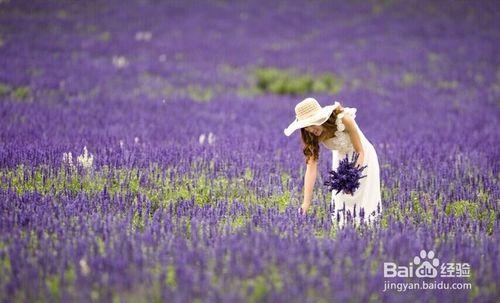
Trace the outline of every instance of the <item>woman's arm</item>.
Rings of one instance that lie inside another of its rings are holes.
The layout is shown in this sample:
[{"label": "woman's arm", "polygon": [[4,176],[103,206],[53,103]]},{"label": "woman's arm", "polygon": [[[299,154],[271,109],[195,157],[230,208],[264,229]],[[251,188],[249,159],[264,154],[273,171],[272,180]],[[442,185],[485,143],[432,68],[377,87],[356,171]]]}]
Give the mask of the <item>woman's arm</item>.
[{"label": "woman's arm", "polygon": [[304,215],[306,213],[311,204],[312,200],[314,184],[315,184],[317,173],[317,168],[318,164],[317,160],[313,160],[311,157],[308,162],[304,179],[304,196],[303,203],[301,207],[303,211]]},{"label": "woman's arm", "polygon": [[[342,119],[342,121],[345,126],[345,128],[348,133],[354,148],[357,153],[359,153],[359,156],[356,162],[356,166],[359,167],[363,165],[364,161],[364,152],[360,137],[358,132],[354,121],[352,117],[345,115]],[[347,192],[345,193],[353,195],[353,193],[351,192]]]},{"label": "woman's arm", "polygon": [[358,132],[354,121],[352,117],[345,115],[346,116],[342,117],[342,121],[345,126],[347,133],[348,133],[354,148],[357,153],[359,153],[359,157],[356,163],[357,166],[362,166],[364,162],[364,152],[360,137]]}]

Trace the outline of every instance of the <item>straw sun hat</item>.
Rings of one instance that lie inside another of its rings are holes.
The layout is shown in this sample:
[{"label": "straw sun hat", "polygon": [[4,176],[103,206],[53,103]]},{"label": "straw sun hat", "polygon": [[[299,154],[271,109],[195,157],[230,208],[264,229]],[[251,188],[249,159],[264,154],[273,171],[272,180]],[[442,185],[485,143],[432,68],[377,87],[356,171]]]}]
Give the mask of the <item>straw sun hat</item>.
[{"label": "straw sun hat", "polygon": [[336,101],[333,105],[322,107],[320,105],[316,99],[310,97],[305,99],[298,103],[295,107],[296,119],[284,130],[285,136],[290,136],[295,130],[309,126],[314,125],[320,125],[327,121],[334,109],[339,106],[339,102]]}]

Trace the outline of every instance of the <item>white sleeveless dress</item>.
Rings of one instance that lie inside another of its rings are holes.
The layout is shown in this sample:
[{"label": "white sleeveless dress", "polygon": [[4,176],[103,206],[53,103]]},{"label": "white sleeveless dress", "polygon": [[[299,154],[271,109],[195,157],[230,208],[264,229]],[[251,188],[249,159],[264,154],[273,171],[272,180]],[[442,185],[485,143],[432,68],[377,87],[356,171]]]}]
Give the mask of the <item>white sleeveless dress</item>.
[{"label": "white sleeveless dress", "polygon": [[[331,215],[332,223],[336,224],[338,214],[340,227],[344,226],[347,213],[349,210],[352,218],[356,207],[356,213],[355,224],[360,224],[359,210],[364,207],[364,222],[371,223],[380,218],[382,211],[380,183],[380,175],[378,157],[375,148],[366,138],[355,121],[356,128],[360,137],[364,152],[364,164],[368,166],[361,173],[367,176],[360,179],[360,187],[352,194],[346,194],[342,191],[336,195],[336,190],[332,190],[332,210]],[[352,154],[355,150],[349,135],[346,131],[342,119],[346,114],[355,119],[357,108],[344,107],[344,111],[339,114],[336,119],[337,130],[334,137],[321,142],[324,146],[332,151],[332,169],[336,170],[340,161],[347,155],[352,160]]]}]

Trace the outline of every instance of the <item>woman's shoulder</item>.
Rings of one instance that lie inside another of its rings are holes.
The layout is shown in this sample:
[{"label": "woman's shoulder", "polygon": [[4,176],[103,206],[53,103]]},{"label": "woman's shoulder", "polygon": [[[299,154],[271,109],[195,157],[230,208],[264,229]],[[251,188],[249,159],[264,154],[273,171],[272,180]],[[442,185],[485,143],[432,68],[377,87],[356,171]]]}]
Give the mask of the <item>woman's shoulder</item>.
[{"label": "woman's shoulder", "polygon": [[344,117],[347,116],[352,117],[350,118],[354,119],[356,118],[357,108],[344,106],[342,109],[342,111],[338,113],[336,119],[337,125],[342,124]]},{"label": "woman's shoulder", "polygon": [[338,108],[336,108],[340,111],[336,114],[335,121],[336,128],[335,135],[336,136],[340,136],[342,132],[344,132],[346,128],[346,124],[351,124],[355,123],[354,120],[356,117],[356,113],[357,109],[353,107],[343,106],[342,109]]}]

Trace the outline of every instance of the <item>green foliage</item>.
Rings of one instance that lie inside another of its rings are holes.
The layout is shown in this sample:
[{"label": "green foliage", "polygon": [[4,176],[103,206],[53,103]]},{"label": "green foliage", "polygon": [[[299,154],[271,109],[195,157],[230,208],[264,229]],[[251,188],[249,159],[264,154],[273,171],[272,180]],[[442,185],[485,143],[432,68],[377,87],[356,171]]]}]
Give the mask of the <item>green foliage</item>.
[{"label": "green foliage", "polygon": [[337,94],[341,89],[344,83],[343,79],[336,75],[328,73],[326,73],[316,77],[308,73],[301,74],[289,69],[267,68],[258,68],[254,71],[256,79],[256,87],[259,91],[264,92],[283,95],[286,94],[297,95],[301,95],[314,92],[323,92]]},{"label": "green foliage", "polygon": [[420,80],[418,75],[413,73],[407,72],[405,72],[403,76],[402,82],[403,86],[410,86],[414,85],[417,81],[418,80]]},{"label": "green foliage", "polygon": [[477,202],[466,200],[459,200],[450,203],[446,205],[445,210],[446,215],[451,216],[455,216],[459,217],[464,215],[469,216],[474,219],[480,221],[485,221],[487,234],[492,235],[496,218],[494,211],[487,209],[480,210],[479,204]]},{"label": "green foliage", "polygon": [[286,173],[287,172],[282,172],[281,175],[281,181],[284,186],[287,186],[289,181],[291,180],[291,178],[290,174]]},{"label": "green foliage", "polygon": [[312,277],[310,278],[314,277],[318,275],[318,272],[317,267],[308,263],[300,263],[298,266],[299,271],[305,276]]},{"label": "green foliage", "polygon": [[387,229],[388,227],[388,218],[387,216],[383,216],[381,219],[381,228],[383,229]]},{"label": "green foliage", "polygon": [[397,203],[391,203],[391,205],[382,211],[381,223],[381,227],[385,229],[388,228],[388,221],[390,217],[398,221],[405,221],[406,218],[410,218],[410,221],[416,224],[431,224],[433,216],[432,209],[431,207],[428,207],[426,212],[421,204],[424,203],[420,200],[418,192],[412,190],[410,194],[411,200],[407,203],[403,204]]},{"label": "green foliage", "polygon": [[135,97],[145,96],[152,99],[167,99],[175,95],[186,97],[197,102],[208,102],[212,100],[216,94],[224,90],[224,87],[220,85],[210,86],[202,86],[196,83],[191,83],[184,86],[175,85],[168,79],[160,75],[148,72],[145,72],[138,75],[137,80],[138,84],[134,89],[132,93]]},{"label": "green foliage", "polygon": [[411,194],[412,203],[413,215],[412,217],[417,223],[424,222],[427,224],[432,224],[432,220],[433,214],[429,208],[427,212],[426,212],[422,206],[417,192],[415,191],[411,191],[410,196]]},{"label": "green foliage", "polygon": [[251,181],[252,179],[253,181],[253,173],[252,171],[248,166],[245,170],[245,174],[244,176],[245,180]]},{"label": "green foliage", "polygon": [[76,277],[76,274],[74,266],[70,265],[66,270],[64,274],[64,280],[71,284],[75,281]]},{"label": "green foliage", "polygon": [[105,244],[104,240],[100,237],[95,237],[95,239],[98,249],[99,254],[102,256],[104,256],[106,251]]},{"label": "green foliage", "polygon": [[264,297],[270,290],[269,286],[268,288],[268,283],[264,275],[259,275],[252,278],[248,279],[247,279],[243,282],[244,286],[244,289],[252,288],[253,290],[250,295],[248,299],[248,302],[261,302],[264,298]]},{"label": "green foliage", "polygon": [[283,212],[288,206],[291,202],[291,196],[290,192],[286,191],[286,192],[274,194],[270,196],[267,198],[263,198],[264,205],[268,205],[270,206],[277,207],[280,212]]},{"label": "green foliage", "polygon": [[[124,194],[128,192],[135,194],[143,193],[151,200],[153,209],[173,201],[194,197],[197,204],[202,205],[224,197],[227,193],[227,190],[231,190],[231,194],[235,197],[246,192],[241,192],[242,182],[237,180],[229,180],[224,176],[219,176],[212,180],[208,180],[205,173],[196,174],[195,176],[181,175],[171,182],[168,178],[162,178],[164,170],[153,163],[148,171],[139,170],[135,168],[129,169],[122,168],[112,169],[105,167],[100,171],[96,171],[91,174],[81,174],[75,170],[67,170],[63,167],[57,170],[42,166],[31,168],[25,167],[21,164],[15,169],[0,169],[0,177],[4,175],[6,182],[0,183],[0,188],[6,189],[10,186],[16,190],[18,194],[36,191],[42,194],[59,194],[65,191],[75,194],[83,192],[92,196],[100,194],[105,188],[111,196],[118,194]],[[144,175],[147,181],[142,186],[140,180]],[[167,168],[165,175],[169,175],[170,169]],[[247,175],[251,175],[251,171],[247,171]]]},{"label": "green foliage", "polygon": [[[417,191],[412,191],[410,203],[401,204],[399,203],[392,203],[382,212],[381,223],[381,227],[385,229],[388,228],[388,221],[390,217],[397,221],[404,221],[407,217],[412,222],[416,224],[431,224],[434,217],[433,210],[436,206],[440,210],[442,203],[440,198],[435,201],[426,202],[436,204],[427,206],[427,211],[425,211],[422,205],[423,201],[419,199]],[[494,229],[496,217],[494,211],[486,208],[481,210],[479,202],[466,200],[457,200],[446,205],[444,212],[445,215],[458,217],[463,216],[469,216],[475,220],[482,221],[486,224],[486,228],[487,234],[492,235]],[[485,193],[482,198],[488,195]]]},{"label": "green foliage", "polygon": [[191,234],[192,228],[191,223],[191,219],[190,217],[186,217],[185,220],[185,233],[184,233],[188,239],[191,238]]},{"label": "green foliage", "polygon": [[485,212],[481,213],[480,218],[482,220],[481,215],[486,214],[487,218],[487,234],[489,235],[493,235],[494,226],[495,224],[496,216],[494,211],[490,211],[489,214],[486,210]]},{"label": "green foliage", "polygon": [[[180,174],[172,167],[161,167],[154,162],[147,169],[131,168],[111,168],[105,165],[102,169],[86,173],[65,167],[55,168],[44,165],[33,167],[27,167],[21,164],[14,169],[8,168],[0,169],[0,188],[6,191],[9,187],[20,195],[29,192],[36,191],[43,195],[57,195],[63,193],[79,194],[84,193],[92,197],[100,195],[105,188],[110,196],[130,194],[141,194],[151,201],[151,208],[148,214],[144,205],[141,217],[137,211],[132,218],[131,228],[142,230],[147,219],[159,208],[181,200],[193,200],[199,206],[216,203],[218,201],[239,201],[247,204],[258,204],[266,207],[275,207],[282,213],[289,207],[301,204],[293,197],[300,197],[299,189],[281,190],[289,187],[291,177],[289,173],[282,171],[270,177],[283,185],[269,191],[258,191],[247,185],[255,178],[255,172],[247,166],[240,176],[228,177],[223,174],[214,174],[214,162],[206,163],[196,160],[192,164],[192,172]],[[434,208],[442,209],[441,197],[431,202],[426,194],[412,191],[410,195],[410,200],[402,203],[392,202],[382,212],[381,227],[386,229],[390,218],[399,221],[409,220],[415,224],[432,224]],[[480,204],[489,202],[489,193],[478,189],[478,201],[456,201],[448,204],[443,215],[452,216],[466,215],[485,223],[488,234],[493,234],[496,218],[494,212],[488,209],[481,210]],[[313,205],[310,214],[321,220],[331,220],[327,204]],[[232,230],[245,226],[250,219],[243,215],[220,222],[221,226],[229,223]],[[313,230],[314,236],[332,238],[336,237],[336,228],[325,230],[317,229]],[[396,195],[398,190],[397,185],[390,189],[382,187],[382,197],[386,202]],[[315,201],[330,200],[330,191],[324,196],[317,191]],[[37,239],[33,237],[29,240],[35,249],[37,243]],[[104,253],[104,247],[99,247],[99,252]],[[175,176],[171,180],[170,175]]]},{"label": "green foliage", "polygon": [[477,220],[478,216],[478,204],[471,201],[465,200],[460,200],[447,204],[445,208],[445,213],[448,215],[457,216],[461,216],[467,213]]},{"label": "green foliage", "polygon": [[438,81],[437,82],[437,87],[443,89],[453,89],[457,88],[459,84],[457,81],[453,80],[449,81],[445,80],[440,80]]},{"label": "green foliage", "polygon": [[142,231],[144,230],[144,214],[140,216],[138,212],[134,212],[134,214],[132,220],[132,228],[135,229]]},{"label": "green foliage", "polygon": [[318,91],[319,92],[329,92],[333,94],[338,94],[340,91],[344,83],[343,79],[336,75],[327,73],[322,75],[319,78],[314,81],[313,90],[314,92]]},{"label": "green foliage", "polygon": [[377,273],[380,268],[380,266],[379,261],[374,258],[370,263],[370,273],[372,276],[376,276]]},{"label": "green foliage", "polygon": [[[0,275],[1,277],[5,277],[5,282],[9,282],[10,281],[10,277],[12,277],[12,270],[11,261],[10,257],[8,253],[4,253],[0,258]],[[0,242],[0,249],[4,250],[3,249],[3,245],[4,246],[3,242]],[[7,249],[3,251],[7,252]]]},{"label": "green foliage", "polygon": [[60,299],[60,279],[59,275],[50,275],[52,276],[48,276],[45,280],[46,286],[54,300],[55,301],[59,301]]},{"label": "green foliage", "polygon": [[239,215],[241,216],[234,217],[232,220],[232,221],[231,225],[233,229],[242,227],[246,225],[249,221],[249,219],[248,217],[244,215]]},{"label": "green foliage", "polygon": [[283,279],[279,269],[276,265],[272,264],[271,264],[266,267],[266,275],[269,279],[270,283],[273,287],[278,293],[282,292],[283,288]]},{"label": "green foliage", "polygon": [[188,85],[187,90],[188,96],[193,100],[199,102],[207,102],[211,100],[213,98],[214,94],[213,90],[209,87],[205,88],[198,85],[196,85],[190,84],[192,85]]},{"label": "green foliage", "polygon": [[102,42],[106,42],[110,40],[111,36],[110,32],[106,31],[102,33],[99,36],[99,40],[104,41]]},{"label": "green foliage", "polygon": [[167,266],[167,272],[165,280],[165,284],[174,289],[177,287],[176,274],[175,268],[173,264],[172,266],[171,264]]},{"label": "green foliage", "polygon": [[30,93],[30,88],[26,86],[18,86],[20,87],[16,87],[13,92],[13,96],[17,99],[22,100],[26,100]]},{"label": "green foliage", "polygon": [[11,87],[8,84],[0,83],[0,96],[2,96],[7,94],[11,91]]}]

